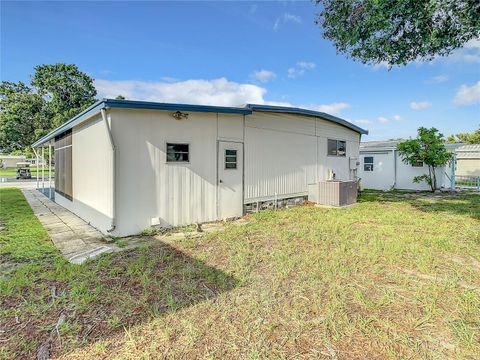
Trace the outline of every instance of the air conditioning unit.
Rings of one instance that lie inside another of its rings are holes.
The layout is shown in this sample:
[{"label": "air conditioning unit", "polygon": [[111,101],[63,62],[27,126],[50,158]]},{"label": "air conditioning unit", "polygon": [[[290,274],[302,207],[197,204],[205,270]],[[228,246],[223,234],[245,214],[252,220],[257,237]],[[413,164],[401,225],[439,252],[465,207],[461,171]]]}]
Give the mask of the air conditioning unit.
[{"label": "air conditioning unit", "polygon": [[309,184],[308,189],[308,200],[321,205],[336,206],[347,206],[356,203],[358,193],[357,190],[357,181],[338,181],[322,181],[313,184]]}]

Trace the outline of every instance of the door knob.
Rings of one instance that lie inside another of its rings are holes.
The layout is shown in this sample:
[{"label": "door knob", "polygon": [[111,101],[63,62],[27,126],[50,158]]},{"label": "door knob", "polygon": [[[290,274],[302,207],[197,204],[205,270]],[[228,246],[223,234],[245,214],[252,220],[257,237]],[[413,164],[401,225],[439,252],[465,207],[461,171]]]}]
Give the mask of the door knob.
[{"label": "door knob", "polygon": [[219,183],[223,183],[223,181],[221,180],[219,180]]}]

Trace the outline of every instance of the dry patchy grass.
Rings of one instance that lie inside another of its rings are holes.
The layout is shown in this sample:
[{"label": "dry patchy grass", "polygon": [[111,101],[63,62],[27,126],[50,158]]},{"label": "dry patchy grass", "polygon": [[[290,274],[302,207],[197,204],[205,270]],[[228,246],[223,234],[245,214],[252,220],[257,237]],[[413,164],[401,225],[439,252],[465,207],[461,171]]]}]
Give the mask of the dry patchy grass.
[{"label": "dry patchy grass", "polygon": [[[342,359],[363,358],[416,358],[439,359],[476,358],[480,352],[480,196],[472,194],[439,196],[368,192],[363,194],[359,205],[346,209],[325,209],[309,206],[277,211],[266,211],[248,216],[248,225],[230,225],[224,230],[197,238],[175,239],[145,248],[116,255],[108,255],[80,267],[62,263],[46,270],[24,270],[33,280],[22,283],[17,273],[5,279],[1,285],[10,289],[6,302],[2,300],[2,317],[15,327],[33,318],[31,324],[13,333],[18,339],[34,330],[38,345],[51,331],[61,313],[65,313],[68,326],[52,338],[53,355],[68,358],[332,358]],[[7,337],[3,353],[29,356],[36,348],[27,344],[17,345]],[[53,281],[59,290],[58,299],[48,296]],[[20,324],[14,325],[14,314],[21,314]]]}]

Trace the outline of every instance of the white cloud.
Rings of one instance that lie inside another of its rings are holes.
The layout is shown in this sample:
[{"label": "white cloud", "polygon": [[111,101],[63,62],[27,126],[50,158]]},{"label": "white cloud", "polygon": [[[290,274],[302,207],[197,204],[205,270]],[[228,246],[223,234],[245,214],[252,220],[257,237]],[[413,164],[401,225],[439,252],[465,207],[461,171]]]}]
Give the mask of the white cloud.
[{"label": "white cloud", "polygon": [[434,76],[431,80],[431,82],[435,83],[439,83],[447,81],[450,78],[446,75],[437,75],[439,76]]},{"label": "white cloud", "polygon": [[[371,66],[374,70],[385,69],[390,69],[391,66],[386,61],[382,61],[379,63],[377,63],[372,66]],[[366,65],[369,66],[371,65]]]},{"label": "white cloud", "polygon": [[343,102],[335,102],[337,103],[326,104],[322,104],[314,105],[316,104],[304,105],[300,107],[316,111],[323,112],[333,115],[338,115],[345,109],[349,108],[350,104]]},{"label": "white cloud", "polygon": [[399,115],[393,115],[392,118],[393,120],[398,121],[402,120],[401,116]]},{"label": "white cloud", "polygon": [[288,69],[288,77],[291,78],[295,78],[302,75],[308,70],[313,70],[316,66],[316,64],[312,62],[302,61],[298,61],[300,62],[297,62],[296,66]]},{"label": "white cloud", "polygon": [[360,120],[356,120],[355,122],[360,124],[367,125],[372,123],[372,121],[367,119],[358,119]]},{"label": "white cloud", "polygon": [[[266,89],[258,85],[239,83],[227,80],[226,78],[220,78],[211,80],[192,80],[180,81],[171,83],[159,81],[155,82],[151,81],[127,80],[109,80],[101,79],[95,80],[95,86],[98,92],[99,98],[114,98],[118,95],[122,95],[129,100],[137,100],[172,103],[180,103],[210,105],[225,106],[236,106],[248,103],[290,107],[295,106],[288,102],[271,100],[265,100]],[[342,110],[350,107],[349,103],[341,102],[326,104],[297,105],[299,107],[327,113],[334,115],[339,115]]]},{"label": "white cloud", "polygon": [[288,13],[284,13],[283,15],[277,18],[274,24],[273,29],[275,31],[277,31],[282,24],[292,23],[296,24],[300,24],[302,21],[301,17],[299,16]]},{"label": "white cloud", "polygon": [[414,101],[410,102],[410,108],[414,110],[420,110],[429,108],[433,105],[429,102],[427,101],[423,101],[415,102],[417,101]]},{"label": "white cloud", "polygon": [[385,117],[381,116],[382,117],[378,117],[378,122],[384,124],[384,123],[388,123],[389,121],[390,120]]},{"label": "white cloud", "polygon": [[460,87],[457,92],[454,98],[454,103],[458,106],[465,106],[472,105],[480,103],[480,80],[478,82],[470,86],[465,84]]},{"label": "white cloud", "polygon": [[210,80],[190,80],[174,82],[154,82],[134,80],[109,80],[101,79],[95,80],[95,86],[98,92],[99,97],[114,98],[118,95],[122,95],[131,100],[138,100],[177,103],[184,103],[227,106],[233,106],[245,103],[252,103],[265,104],[268,102],[263,98],[267,91],[265,88],[255,85],[238,83],[230,81],[225,78]]},{"label": "white cloud", "polygon": [[256,71],[255,70],[251,76],[254,79],[263,83],[265,83],[269,81],[270,80],[274,80],[272,79],[276,78],[276,74],[274,72],[267,70],[261,69],[263,70]]},{"label": "white cloud", "polygon": [[450,62],[457,62],[476,63],[480,63],[480,39],[472,39],[465,44],[462,48],[456,50],[446,57],[446,60]]}]

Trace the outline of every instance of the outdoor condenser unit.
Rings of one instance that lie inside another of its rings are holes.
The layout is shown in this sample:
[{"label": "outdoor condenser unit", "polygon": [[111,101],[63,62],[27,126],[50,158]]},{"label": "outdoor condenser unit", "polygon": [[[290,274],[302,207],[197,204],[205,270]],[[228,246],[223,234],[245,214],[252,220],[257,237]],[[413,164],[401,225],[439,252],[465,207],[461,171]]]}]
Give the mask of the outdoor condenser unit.
[{"label": "outdoor condenser unit", "polygon": [[357,195],[357,181],[340,181],[334,180],[332,181],[322,181],[313,184],[309,184],[308,189],[308,200],[318,204],[332,206],[344,206],[356,203]]}]

